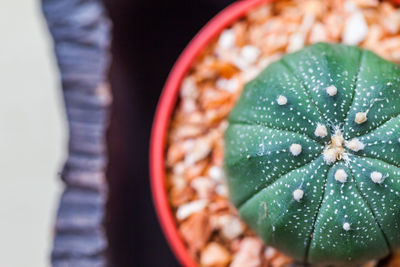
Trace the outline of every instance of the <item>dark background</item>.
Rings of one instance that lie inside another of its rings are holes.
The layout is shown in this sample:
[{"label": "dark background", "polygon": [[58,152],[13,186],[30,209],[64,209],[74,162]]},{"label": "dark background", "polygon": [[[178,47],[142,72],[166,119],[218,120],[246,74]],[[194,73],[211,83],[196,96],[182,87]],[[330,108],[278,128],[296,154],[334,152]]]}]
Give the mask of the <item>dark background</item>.
[{"label": "dark background", "polygon": [[109,199],[107,206],[106,227],[109,244],[108,254],[111,265],[116,267],[179,266],[163,237],[154,211],[149,183],[148,160],[149,139],[154,111],[165,80],[176,59],[187,44],[205,23],[233,0],[155,0],[106,0],[106,6],[113,22],[113,43],[112,47],[113,59],[110,76],[114,99],[110,125],[108,133],[109,165],[107,173],[110,186]]}]

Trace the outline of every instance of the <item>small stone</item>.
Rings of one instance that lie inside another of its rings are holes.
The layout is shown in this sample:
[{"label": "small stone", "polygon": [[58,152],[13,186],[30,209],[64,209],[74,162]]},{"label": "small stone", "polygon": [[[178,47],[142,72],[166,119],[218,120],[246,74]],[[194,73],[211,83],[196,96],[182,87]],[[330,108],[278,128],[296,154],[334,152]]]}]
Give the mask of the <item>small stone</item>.
[{"label": "small stone", "polygon": [[218,267],[227,266],[229,263],[231,259],[230,254],[223,246],[215,242],[210,242],[202,252],[200,258],[200,260],[201,266],[210,267]]},{"label": "small stone", "polygon": [[272,247],[267,246],[264,252],[264,256],[266,259],[270,259],[274,257],[276,257],[277,253],[278,254],[280,253],[275,249]]},{"label": "small stone", "polygon": [[251,237],[246,237],[240,242],[239,249],[232,262],[230,266],[231,267],[259,267],[261,264],[261,258],[260,256],[263,245],[261,241],[257,238]]},{"label": "small stone", "polygon": [[245,230],[243,225],[241,221],[238,217],[231,215],[225,215],[218,218],[218,224],[221,229],[221,232],[224,237],[230,240],[232,240],[236,238],[241,235],[244,231]]},{"label": "small stone", "polygon": [[365,146],[361,141],[360,142],[358,138],[355,138],[350,141],[346,143],[346,147],[351,150],[357,152],[364,149],[365,147]]},{"label": "small stone", "polygon": [[182,162],[178,162],[178,164],[177,162],[173,168],[173,173],[177,175],[183,175],[185,171],[186,167],[184,163]]},{"label": "small stone", "polygon": [[236,39],[234,31],[231,29],[227,29],[222,32],[219,38],[218,43],[219,46],[224,49],[229,49],[235,46],[235,39]]},{"label": "small stone", "polygon": [[182,99],[182,104],[181,102],[182,107],[182,111],[185,113],[193,113],[195,112],[197,107],[196,105],[196,101],[192,100],[194,99],[186,98],[188,99]]},{"label": "small stone", "polygon": [[212,148],[209,140],[205,138],[199,138],[201,139],[196,140],[194,144],[193,143],[193,148],[189,150],[185,157],[184,161],[186,165],[193,165],[197,162],[207,157],[210,152],[211,152]]},{"label": "small stone", "polygon": [[188,246],[189,250],[196,253],[202,249],[207,243],[212,232],[212,230],[209,217],[206,212],[197,212],[191,216],[184,222],[179,226],[179,231],[183,239]]},{"label": "small stone", "polygon": [[334,177],[336,181],[343,183],[345,183],[347,180],[348,175],[347,174],[344,169],[338,169],[335,173]]},{"label": "small stone", "polygon": [[355,121],[357,124],[361,124],[367,121],[367,112],[358,112],[355,117]]},{"label": "small stone", "polygon": [[198,177],[194,179],[193,179],[190,184],[192,188],[196,191],[197,195],[200,199],[209,199],[212,194],[214,190],[215,185],[214,181],[209,178],[203,177]]},{"label": "small stone", "polygon": [[293,191],[293,196],[294,200],[296,200],[297,202],[301,202],[299,201],[303,198],[304,194],[304,191],[301,189],[297,189]]},{"label": "small stone", "polygon": [[217,183],[222,183],[226,182],[226,178],[224,170],[221,167],[213,165],[210,169],[209,168],[208,174],[212,180],[213,180]]},{"label": "small stone", "polygon": [[318,124],[314,133],[317,136],[322,138],[327,136],[328,134],[328,132],[326,126],[321,124]]},{"label": "small stone", "polygon": [[240,54],[241,58],[248,64],[253,64],[258,58],[261,53],[259,49],[257,47],[249,45],[246,45],[241,49]]},{"label": "small stone", "polygon": [[302,146],[299,144],[292,144],[290,147],[290,152],[291,152],[293,156],[299,156],[297,155],[301,154],[302,150]]},{"label": "small stone", "polygon": [[371,179],[374,183],[378,183],[379,184],[383,182],[384,178],[383,179],[383,174],[379,172],[375,171],[373,171],[370,175]]},{"label": "small stone", "polygon": [[364,40],[368,33],[368,26],[363,15],[361,11],[357,10],[347,19],[345,23],[345,27],[342,35],[342,39],[344,44],[353,45],[357,45]]},{"label": "small stone", "polygon": [[229,192],[228,188],[226,184],[218,184],[215,189],[216,194],[220,196],[227,197],[229,197]]},{"label": "small stone", "polygon": [[197,86],[195,81],[194,78],[190,77],[188,77],[183,80],[180,92],[181,97],[185,99],[185,98],[189,99],[193,99],[193,100],[197,99],[197,98],[199,94]]},{"label": "small stone", "polygon": [[198,200],[190,202],[187,203],[181,206],[177,209],[176,216],[178,220],[183,220],[187,218],[194,213],[202,210],[207,206],[208,202],[207,200],[203,199],[202,200]]},{"label": "small stone", "polygon": [[337,93],[337,88],[333,85],[332,85],[326,88],[327,95],[328,94],[330,96],[335,96]]},{"label": "small stone", "polygon": [[236,92],[239,87],[239,81],[235,78],[228,79],[222,78],[221,78],[217,80],[216,84],[219,89],[232,93]]},{"label": "small stone", "polygon": [[281,95],[279,97],[278,95],[277,101],[278,105],[286,105],[288,100],[287,99],[285,96]]},{"label": "small stone", "polygon": [[305,42],[306,38],[306,34],[302,32],[297,32],[293,34],[292,34],[289,39],[289,43],[287,47],[287,52],[294,52],[299,50],[304,47]]},{"label": "small stone", "polygon": [[343,229],[346,231],[349,231],[350,229],[350,224],[347,222],[346,221],[343,225]]}]

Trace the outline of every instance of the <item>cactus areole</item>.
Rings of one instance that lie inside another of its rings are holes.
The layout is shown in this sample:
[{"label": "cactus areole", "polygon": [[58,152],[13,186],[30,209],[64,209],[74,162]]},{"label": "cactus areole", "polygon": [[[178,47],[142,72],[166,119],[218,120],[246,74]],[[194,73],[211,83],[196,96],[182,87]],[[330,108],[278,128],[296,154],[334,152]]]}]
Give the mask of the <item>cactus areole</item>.
[{"label": "cactus areole", "polygon": [[231,200],[238,209],[242,218],[267,244],[275,247],[298,261],[314,264],[352,265],[386,256],[400,245],[400,68],[369,51],[346,45],[318,43],[297,52],[285,55],[282,59],[270,65],[256,78],[247,84],[229,118],[229,126],[225,135],[225,167],[227,174]]}]

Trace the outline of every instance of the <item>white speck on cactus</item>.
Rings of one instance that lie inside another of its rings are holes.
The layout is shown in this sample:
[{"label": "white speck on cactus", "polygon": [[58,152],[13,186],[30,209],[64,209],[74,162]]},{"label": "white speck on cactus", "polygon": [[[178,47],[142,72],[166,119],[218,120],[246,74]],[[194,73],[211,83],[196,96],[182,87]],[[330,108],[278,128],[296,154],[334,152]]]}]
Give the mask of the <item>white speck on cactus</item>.
[{"label": "white speck on cactus", "polygon": [[328,95],[333,97],[334,96],[337,94],[337,88],[333,85],[329,86],[326,88],[326,91]]},{"label": "white speck on cactus", "polygon": [[328,132],[326,126],[321,124],[318,124],[314,133],[316,136],[321,137],[322,137],[322,138],[327,136],[328,134]]},{"label": "white speck on cactus", "polygon": [[361,124],[367,121],[367,112],[358,112],[355,117],[355,120],[354,120],[357,124]]},{"label": "white speck on cactus", "polygon": [[373,171],[370,175],[371,179],[374,183],[378,183],[379,184],[383,182],[384,178],[382,173],[375,171]]},{"label": "white speck on cactus", "polygon": [[303,198],[304,194],[304,191],[301,189],[297,189],[293,191],[293,196],[294,200],[296,200],[297,202],[301,202],[299,201]]},{"label": "white speck on cactus", "polygon": [[353,138],[355,139],[350,140],[352,141],[346,142],[346,147],[351,150],[357,152],[364,149],[365,148],[365,144],[361,142],[358,138]]},{"label": "white speck on cactus", "polygon": [[348,175],[347,174],[344,169],[338,169],[335,173],[334,177],[336,181],[340,182],[341,183],[345,183],[347,180]]},{"label": "white speck on cactus", "polygon": [[278,95],[277,101],[278,105],[286,105],[288,100],[287,99],[285,96],[281,95],[279,97]]},{"label": "white speck on cactus", "polygon": [[343,225],[343,228],[345,231],[349,231],[350,229],[351,228],[349,223],[347,222],[346,221]]},{"label": "white speck on cactus", "polygon": [[290,152],[291,152],[293,156],[297,156],[301,154],[302,150],[302,146],[299,144],[292,144],[290,147]]}]

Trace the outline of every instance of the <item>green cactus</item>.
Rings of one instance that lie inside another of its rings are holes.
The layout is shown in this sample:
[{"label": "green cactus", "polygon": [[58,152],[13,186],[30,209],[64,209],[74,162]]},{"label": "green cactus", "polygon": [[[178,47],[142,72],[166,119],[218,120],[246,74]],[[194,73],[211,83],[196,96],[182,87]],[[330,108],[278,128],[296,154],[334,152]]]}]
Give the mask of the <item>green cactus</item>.
[{"label": "green cactus", "polygon": [[238,209],[242,218],[265,242],[299,261],[316,264],[350,265],[384,257],[400,245],[400,68],[369,51],[346,45],[319,43],[285,56],[269,66],[256,78],[247,84],[229,119],[229,126],[225,134],[225,163],[231,200]]}]

